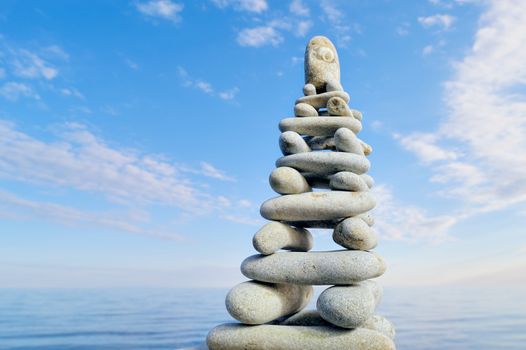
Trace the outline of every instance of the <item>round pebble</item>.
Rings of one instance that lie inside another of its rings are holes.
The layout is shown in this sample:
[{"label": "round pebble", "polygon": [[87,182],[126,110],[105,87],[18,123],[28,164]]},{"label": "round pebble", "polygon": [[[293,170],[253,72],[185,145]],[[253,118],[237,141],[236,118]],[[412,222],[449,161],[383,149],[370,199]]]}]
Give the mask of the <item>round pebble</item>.
[{"label": "round pebble", "polygon": [[329,177],[330,179],[329,185],[331,189],[339,190],[352,191],[356,192],[361,191],[368,191],[369,187],[363,177],[364,174],[360,175],[350,172],[339,172]]},{"label": "round pebble", "polygon": [[344,220],[336,226],[333,232],[333,240],[342,247],[355,250],[370,250],[376,247],[378,243],[378,239],[376,235],[369,225],[362,219],[358,217],[351,217]]},{"label": "round pebble", "polygon": [[313,245],[313,238],[309,231],[303,228],[296,228],[286,224],[278,222],[272,222],[263,226],[253,237],[253,245],[256,250],[262,254],[267,255],[272,254],[281,249],[296,251],[309,251]]},{"label": "round pebble", "polygon": [[296,169],[288,167],[278,167],[273,171],[269,177],[269,181],[271,186],[273,190],[280,194],[295,194],[307,192],[311,192],[311,188],[301,173],[296,170]]},{"label": "round pebble", "polygon": [[294,106],[294,115],[297,117],[314,117],[318,116],[318,112],[315,108],[308,104],[304,103],[299,103]]},{"label": "round pebble", "polygon": [[356,136],[350,129],[344,128],[340,128],[335,132],[334,137],[336,149],[341,152],[347,152],[364,156],[363,148]]},{"label": "round pebble", "polygon": [[342,98],[338,97],[333,97],[327,101],[327,108],[329,115],[334,116],[352,116],[352,113],[348,105]]},{"label": "round pebble", "polygon": [[285,131],[280,135],[279,144],[281,150],[284,155],[288,155],[292,154],[310,152],[311,150],[304,139],[297,133],[293,131]]}]

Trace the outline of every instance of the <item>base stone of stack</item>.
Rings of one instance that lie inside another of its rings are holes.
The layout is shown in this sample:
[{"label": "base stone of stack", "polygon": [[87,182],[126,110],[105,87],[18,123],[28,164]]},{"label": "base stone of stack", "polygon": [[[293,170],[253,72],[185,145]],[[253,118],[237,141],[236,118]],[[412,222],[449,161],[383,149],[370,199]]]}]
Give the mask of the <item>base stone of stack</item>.
[{"label": "base stone of stack", "polygon": [[375,252],[342,250],[340,251],[312,252],[279,252],[268,256],[260,255],[254,255],[244,260],[241,266],[241,272],[250,279],[272,283],[287,283],[305,285],[347,285],[373,278],[378,277],[384,273],[386,268],[384,260]]},{"label": "base stone of stack", "polygon": [[249,326],[237,324],[223,324],[213,329],[208,335],[207,343],[210,350],[331,350],[395,350],[395,345],[391,339],[380,333],[372,330],[359,328],[351,330],[340,329],[335,327],[326,327],[320,326],[314,327],[292,326],[269,325]]}]

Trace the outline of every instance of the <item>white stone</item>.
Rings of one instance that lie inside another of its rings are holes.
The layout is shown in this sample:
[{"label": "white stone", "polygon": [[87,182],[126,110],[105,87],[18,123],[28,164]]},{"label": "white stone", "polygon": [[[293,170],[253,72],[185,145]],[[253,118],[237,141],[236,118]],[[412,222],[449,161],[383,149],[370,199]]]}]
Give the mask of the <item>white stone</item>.
[{"label": "white stone", "polygon": [[226,298],[226,307],[231,316],[243,323],[253,325],[266,323],[274,320],[297,312],[304,308],[309,303],[313,290],[311,286],[306,286],[286,284],[272,284],[253,281],[248,281],[238,285],[231,289]]},{"label": "white stone", "polygon": [[313,245],[313,238],[309,231],[303,228],[298,228],[279,222],[270,222],[262,227],[253,237],[253,247],[260,253],[266,255],[272,254],[281,249],[296,251],[309,251]]},{"label": "white stone", "polygon": [[285,131],[280,135],[279,144],[281,150],[284,155],[300,153],[310,152],[311,150],[304,139],[297,133],[293,131]]},{"label": "white stone", "polygon": [[383,274],[386,268],[383,259],[377,254],[373,252],[341,250],[342,251],[312,252],[278,252],[271,255],[254,255],[244,260],[241,266],[242,273],[247,277],[255,280],[273,283],[284,283],[308,285],[348,285],[368,279],[377,277]]},{"label": "white stone", "polygon": [[318,116],[318,112],[315,108],[310,105],[306,103],[299,103],[294,106],[294,115],[297,117],[314,117]]},{"label": "white stone", "polygon": [[335,174],[328,177],[330,180],[329,184],[330,188],[336,190],[355,191],[353,192],[364,191],[368,191],[369,187],[363,175],[365,174],[360,175],[350,172],[339,172]]},{"label": "white stone", "polygon": [[[319,93],[319,94],[300,97],[295,102],[295,104],[301,103],[305,103],[310,105],[316,109],[326,108],[327,104],[330,99],[334,97],[338,97],[342,99],[348,104],[350,97],[347,92],[341,91],[331,91],[329,92]],[[354,118],[349,118],[352,119]]]},{"label": "white stone", "polygon": [[327,105],[326,107],[329,114],[329,115],[334,116],[344,116],[353,117],[352,112],[349,107],[346,101],[339,97],[333,97],[327,101]]},{"label": "white stone", "polygon": [[333,136],[337,129],[344,127],[351,130],[356,134],[360,132],[362,125],[358,120],[352,118],[330,117],[321,117],[284,118],[279,124],[279,128],[281,132],[292,131],[296,132],[299,134],[313,136]]},{"label": "white stone", "polygon": [[316,93],[316,87],[312,84],[305,84],[303,88],[303,92],[305,96],[315,95]]},{"label": "white stone", "polygon": [[378,239],[372,228],[360,217],[351,217],[344,220],[337,225],[333,232],[333,240],[338,244],[346,248],[356,250],[370,250],[376,247],[378,243]]},{"label": "white stone", "polygon": [[370,163],[366,157],[364,156],[343,152],[307,152],[305,153],[301,153],[289,155],[279,158],[276,162],[276,167],[286,166],[294,168],[299,171],[313,173],[319,176],[329,175],[344,171],[352,172],[359,175],[365,173],[369,170]]},{"label": "white stone", "polygon": [[335,84],[340,82],[340,69],[338,55],[336,49],[331,41],[327,38],[323,36],[314,36],[309,42],[306,47],[304,64],[305,70],[305,83],[313,84],[318,92],[322,92],[326,90],[327,83]]},{"label": "white stone", "polygon": [[340,128],[335,132],[334,137],[336,149],[341,152],[347,152],[364,156],[364,150],[358,139],[354,133],[350,129],[346,128]]},{"label": "white stone", "polygon": [[353,109],[351,109],[352,116],[357,119],[357,120],[362,121],[363,117],[361,112],[357,110]]},{"label": "white stone", "polygon": [[288,167],[278,167],[273,171],[269,177],[269,181],[271,186],[273,190],[280,194],[297,194],[311,191],[311,187],[301,173],[296,170],[296,169]]},{"label": "white stone", "polygon": [[395,350],[395,345],[392,340],[380,333],[369,329],[358,328],[360,329],[349,330],[333,327],[313,327],[270,325],[249,326],[240,324],[223,324],[215,328],[208,334],[207,341],[209,350]]},{"label": "white stone", "polygon": [[268,220],[279,221],[305,221],[330,220],[351,217],[368,211],[375,207],[375,201],[373,196],[368,192],[328,191],[322,192],[312,192],[280,196],[268,200],[263,203],[260,209],[261,215]]}]

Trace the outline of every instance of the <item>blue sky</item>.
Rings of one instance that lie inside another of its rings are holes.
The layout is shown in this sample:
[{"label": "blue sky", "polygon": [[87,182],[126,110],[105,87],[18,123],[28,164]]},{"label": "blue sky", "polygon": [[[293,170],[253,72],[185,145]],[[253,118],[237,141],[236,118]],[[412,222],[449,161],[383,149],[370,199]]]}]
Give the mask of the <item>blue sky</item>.
[{"label": "blue sky", "polygon": [[[526,65],[526,2],[518,0],[312,1],[222,0],[201,1],[161,0],[65,2],[3,1],[0,10],[0,277],[4,287],[221,286],[229,286],[242,279],[238,266],[246,256],[254,254],[250,239],[264,222],[259,216],[259,204],[274,195],[266,181],[279,155],[277,125],[281,118],[291,116],[295,99],[302,95],[304,46],[312,35],[327,35],[339,49],[343,86],[351,95],[350,105],[364,113],[364,129],[359,136],[374,147],[371,174],[375,179],[377,230],[383,240],[377,250],[386,257],[390,271],[382,278],[387,285],[484,283],[489,279],[506,285],[523,283],[526,272],[526,243],[523,236],[526,219]],[[315,231],[315,250],[337,249],[328,231]]]}]

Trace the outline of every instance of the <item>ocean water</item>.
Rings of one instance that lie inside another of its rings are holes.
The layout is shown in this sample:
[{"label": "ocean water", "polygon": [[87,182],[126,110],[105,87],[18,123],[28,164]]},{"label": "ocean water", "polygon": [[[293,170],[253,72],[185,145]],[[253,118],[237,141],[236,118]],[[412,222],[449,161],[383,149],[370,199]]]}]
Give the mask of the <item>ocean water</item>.
[{"label": "ocean water", "polygon": [[[219,289],[46,289],[14,289],[0,289],[0,350],[66,350],[109,349],[130,350],[181,349],[196,346],[202,343],[209,329],[220,323],[232,321],[224,309],[224,300],[227,290]],[[378,312],[393,321],[397,328],[397,348],[403,350],[485,350],[526,350],[526,289],[484,288],[386,288]]]}]

